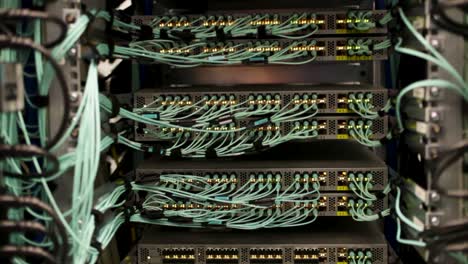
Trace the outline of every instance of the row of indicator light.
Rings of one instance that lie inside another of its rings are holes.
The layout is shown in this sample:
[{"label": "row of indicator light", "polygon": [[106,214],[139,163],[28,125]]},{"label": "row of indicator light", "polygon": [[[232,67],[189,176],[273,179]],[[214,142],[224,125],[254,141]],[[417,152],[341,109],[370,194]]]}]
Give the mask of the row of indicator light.
[{"label": "row of indicator light", "polygon": [[252,47],[247,49],[247,51],[252,52],[277,52],[282,50],[283,48],[281,47],[275,46],[272,46],[268,47]]},{"label": "row of indicator light", "polygon": [[322,98],[323,99],[297,99],[293,100],[293,104],[296,105],[308,105],[321,104],[326,103],[326,100]]},{"label": "row of indicator light", "polygon": [[[206,47],[200,52],[205,53],[233,53],[239,50],[234,47]],[[307,51],[321,51],[325,50],[325,46],[307,45],[299,46],[290,47],[289,50],[290,52]],[[250,47],[245,50],[251,52],[278,52],[284,49],[282,46],[269,46],[267,47],[261,46],[257,47]],[[178,48],[162,49],[158,50],[158,53],[165,54],[190,54],[195,49],[189,49],[181,47],[182,48]],[[361,48],[358,46],[339,46],[336,50],[357,50]]]},{"label": "row of indicator light", "polygon": [[182,255],[175,254],[171,254],[173,255],[164,255],[164,257],[163,258],[167,260],[194,260],[195,258],[195,256],[193,255],[186,255],[180,254]]},{"label": "row of indicator light", "polygon": [[282,128],[278,125],[266,125],[268,126],[263,126],[254,128],[254,131],[257,132],[270,132],[268,131],[274,132],[282,130],[280,129]]},{"label": "row of indicator light", "polygon": [[294,20],[290,22],[291,24],[296,25],[311,25],[313,24],[317,25],[324,24],[325,22],[325,20],[321,19],[301,19],[297,20]]},{"label": "row of indicator light", "polygon": [[210,260],[236,260],[238,259],[238,255],[234,254],[230,255],[231,254],[218,254],[214,255],[211,254],[207,255],[207,259]]},{"label": "row of indicator light", "polygon": [[200,204],[187,202],[185,203],[179,203],[165,204],[164,203],[163,208],[169,210],[178,210],[195,209],[199,209],[220,210],[228,210],[237,209],[239,205],[233,204]]},{"label": "row of indicator light", "polygon": [[160,48],[159,53],[164,54],[190,54],[192,50],[191,49],[181,48],[172,48],[170,49],[161,49]]},{"label": "row of indicator light", "polygon": [[290,51],[296,52],[294,51],[321,51],[325,50],[325,47],[321,46],[312,45],[309,45],[305,46],[298,46],[292,47],[291,46]]},{"label": "row of indicator light", "polygon": [[337,45],[336,50],[340,51],[347,50],[345,51],[354,50],[359,50],[363,47],[355,45],[354,45],[348,45],[344,46],[338,46]]},{"label": "row of indicator light", "polygon": [[249,178],[249,182],[252,183],[277,183],[281,182],[281,174],[277,173],[274,175],[269,173],[264,176],[262,173],[255,175],[256,174],[251,174]]},{"label": "row of indicator light", "polygon": [[302,173],[295,173],[294,176],[294,181],[300,183],[313,183],[318,181],[322,182],[326,182],[328,175],[328,173],[326,172],[315,172],[309,173],[306,172]]},{"label": "row of indicator light", "polygon": [[182,27],[186,27],[191,26],[191,23],[187,21],[181,21],[177,22],[168,22],[164,23],[164,22],[158,24],[159,27],[162,28]]},{"label": "row of indicator light", "polygon": [[[372,180],[372,174],[368,173],[367,173],[365,177],[364,174],[360,173],[358,173],[342,171],[338,173],[338,181],[350,181],[352,180],[351,175],[355,175],[354,174],[358,175],[358,177],[354,177],[354,180],[358,182],[362,181],[366,182]],[[362,177],[359,177],[360,174],[362,174]]]},{"label": "row of indicator light", "polygon": [[[237,20],[233,20],[230,16],[228,19],[224,19],[221,17],[217,19],[212,17],[207,20],[203,20],[200,24],[206,27],[219,26],[231,26],[235,24]],[[157,25],[162,28],[184,27],[188,27],[192,25],[192,22],[186,20],[186,18],[182,18],[177,21],[162,22]],[[309,19],[305,18],[303,19],[297,19],[290,21],[290,24],[297,25],[304,25],[317,24],[315,25],[325,24],[325,19],[319,19],[311,18]],[[272,19],[267,18],[253,21],[252,20],[249,24],[253,26],[270,25],[278,25],[284,22],[280,19],[276,18]],[[335,23],[339,24],[369,23],[371,20],[367,18],[347,18],[345,19],[337,19]],[[174,18],[169,19],[173,20]]]},{"label": "row of indicator light", "polygon": [[219,106],[236,105],[238,103],[237,100],[208,100],[210,101],[206,101],[205,104],[207,106]]},{"label": "row of indicator light", "polygon": [[234,47],[206,47],[204,48],[203,49],[203,53],[232,53],[238,50]]},{"label": "row of indicator light", "polygon": [[254,26],[271,25],[278,25],[282,23],[281,20],[277,19],[264,19],[262,20],[252,21],[251,20],[250,25]]},{"label": "row of indicator light", "polygon": [[354,128],[359,129],[366,129],[371,127],[372,123],[368,121],[367,120],[365,124],[364,121],[360,120],[359,120],[357,125],[356,122],[352,120],[348,121],[342,121],[338,123],[338,129],[347,129],[349,130]]},{"label": "row of indicator light", "polygon": [[369,19],[352,18],[348,18],[346,19],[340,19],[336,20],[336,23],[339,24],[346,24],[363,23],[368,23],[372,21]]},{"label": "row of indicator light", "polygon": [[259,259],[263,259],[267,260],[268,259],[273,260],[278,259],[282,259],[282,255],[280,254],[251,254],[250,257],[250,259],[255,259],[253,260]]}]

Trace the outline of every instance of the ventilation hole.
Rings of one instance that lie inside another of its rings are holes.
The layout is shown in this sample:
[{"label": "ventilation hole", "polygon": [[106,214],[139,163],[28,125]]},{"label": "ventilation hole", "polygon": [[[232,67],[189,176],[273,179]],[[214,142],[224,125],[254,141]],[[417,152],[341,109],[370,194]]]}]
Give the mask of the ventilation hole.
[{"label": "ventilation hole", "polygon": [[378,200],[374,203],[374,210],[375,212],[379,212],[385,210],[385,206],[384,203],[386,198],[382,198],[384,199]]},{"label": "ventilation hole", "polygon": [[327,56],[335,56],[335,43],[332,41],[328,41],[327,44],[327,48],[328,54],[325,55]]},{"label": "ventilation hole", "polygon": [[240,251],[240,257],[241,263],[239,264],[249,264],[250,255],[249,254],[249,249],[247,248],[242,248]]},{"label": "ventilation hole", "polygon": [[288,248],[284,249],[284,254],[283,261],[284,259],[284,264],[292,264],[293,262],[293,249],[291,248]]},{"label": "ventilation hole", "polygon": [[328,134],[331,135],[335,135],[337,134],[336,123],[338,121],[334,120],[329,120],[328,123]]},{"label": "ventilation hole", "polygon": [[336,28],[335,23],[336,25],[335,20],[335,19],[334,15],[328,15],[327,18],[328,24],[327,22],[328,26],[327,24],[327,29],[331,30]]},{"label": "ventilation hole", "polygon": [[136,107],[139,108],[143,107],[145,104],[145,97],[138,96],[137,98],[136,96]]},{"label": "ventilation hole", "polygon": [[336,263],[337,259],[336,254],[336,249],[334,248],[329,248],[328,251],[328,262],[326,263]]},{"label": "ventilation hole", "polygon": [[336,95],[334,94],[329,94],[328,96],[329,108],[333,108],[335,109],[337,108],[336,101]]},{"label": "ventilation hole", "polygon": [[383,119],[379,119],[374,121],[373,120],[372,129],[373,133],[375,136],[375,137],[379,138],[384,136],[385,132],[384,122]]},{"label": "ventilation hole", "polygon": [[372,104],[378,109],[380,109],[384,107],[385,105],[384,95],[382,94],[374,94],[373,96],[373,100]]},{"label": "ventilation hole", "polygon": [[283,106],[289,102],[291,101],[291,96],[290,94],[286,94],[284,95],[283,96]]},{"label": "ventilation hole", "polygon": [[329,186],[337,186],[336,176],[336,172],[332,171],[328,171],[328,175],[327,184]]},{"label": "ventilation hole", "polygon": [[144,248],[139,250],[140,256],[140,263],[147,263],[149,255],[149,250],[146,248]]},{"label": "ventilation hole", "polygon": [[205,249],[203,248],[198,248],[196,249],[197,255],[196,253],[197,262],[200,263],[206,263]]},{"label": "ventilation hole", "polygon": [[383,262],[384,260],[384,249],[380,248],[374,248],[372,249],[371,249],[373,256],[374,261],[379,262]]},{"label": "ventilation hole", "polygon": [[377,187],[382,188],[386,185],[384,173],[383,171],[373,171],[371,172],[373,176],[374,186]]},{"label": "ventilation hole", "polygon": [[336,210],[336,197],[328,197],[328,211],[333,212],[337,211]]}]

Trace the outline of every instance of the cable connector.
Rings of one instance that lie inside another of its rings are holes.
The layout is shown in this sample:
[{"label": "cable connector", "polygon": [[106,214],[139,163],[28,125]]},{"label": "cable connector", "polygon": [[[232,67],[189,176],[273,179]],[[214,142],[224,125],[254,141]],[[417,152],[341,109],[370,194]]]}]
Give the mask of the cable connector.
[{"label": "cable connector", "polygon": [[269,61],[267,56],[257,56],[255,57],[254,57],[242,60],[242,64],[268,64]]},{"label": "cable connector", "polygon": [[267,117],[265,118],[261,118],[263,119],[256,120],[250,123],[247,127],[247,129],[255,128],[258,127],[267,125],[272,123],[271,117]]},{"label": "cable connector", "polygon": [[221,126],[230,124],[235,122],[235,118],[231,115],[226,115],[210,121],[210,125],[217,126]]}]

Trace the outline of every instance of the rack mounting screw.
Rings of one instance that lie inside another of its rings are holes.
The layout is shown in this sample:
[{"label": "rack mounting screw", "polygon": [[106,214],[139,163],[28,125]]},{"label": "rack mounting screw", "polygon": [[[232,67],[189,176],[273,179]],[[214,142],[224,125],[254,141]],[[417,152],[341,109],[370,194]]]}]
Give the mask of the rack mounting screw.
[{"label": "rack mounting screw", "polygon": [[440,220],[438,216],[431,216],[430,221],[431,225],[435,226],[439,226],[440,222]]}]

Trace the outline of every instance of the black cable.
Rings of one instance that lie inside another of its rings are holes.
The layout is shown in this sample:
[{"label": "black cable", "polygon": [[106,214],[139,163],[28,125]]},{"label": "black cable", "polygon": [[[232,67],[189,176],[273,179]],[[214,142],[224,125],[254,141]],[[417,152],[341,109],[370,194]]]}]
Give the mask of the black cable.
[{"label": "black cable", "polygon": [[435,24],[440,27],[450,32],[463,36],[464,38],[468,38],[468,25],[466,24],[460,23],[450,18],[445,11],[443,7],[439,5],[438,0],[432,0],[432,4],[431,17]]},{"label": "black cable", "polygon": [[464,190],[446,190],[439,185],[440,178],[443,173],[447,168],[460,159],[461,159],[468,150],[468,140],[466,139],[459,142],[445,151],[440,156],[437,160],[432,163],[436,165],[432,170],[432,176],[433,188],[441,194],[447,196],[457,198],[468,198],[468,191]]},{"label": "black cable", "polygon": [[58,37],[50,42],[44,43],[42,45],[47,48],[50,48],[55,46],[62,42],[66,37],[68,28],[66,23],[61,19],[57,17],[51,16],[48,13],[34,10],[24,9],[6,9],[0,13],[0,21],[4,22],[10,20],[21,20],[26,18],[35,19],[39,19],[47,21],[57,25],[60,29],[60,33]]},{"label": "black cable", "polygon": [[43,149],[33,145],[8,145],[0,144],[0,161],[7,158],[28,158],[37,157],[37,156],[46,158],[49,166],[41,173],[27,173],[29,174],[16,173],[8,171],[1,171],[3,176],[24,179],[40,178],[45,177],[49,177],[54,175],[58,172],[60,168],[60,164],[58,160],[54,155],[47,151]]},{"label": "black cable", "polygon": [[[51,207],[40,200],[34,197],[21,196],[19,197],[8,195],[0,195],[0,205],[3,207],[13,207],[17,208],[22,207],[29,207],[46,212],[50,216],[54,222],[61,237],[61,248],[60,246],[61,253],[59,258],[61,263],[66,263],[68,252],[69,251],[68,238],[65,228],[61,221],[57,215]],[[0,253],[1,256],[1,250]]]},{"label": "black cable", "polygon": [[63,107],[64,109],[62,118],[59,127],[58,131],[54,137],[47,142],[45,149],[49,150],[54,147],[65,133],[67,129],[67,125],[70,114],[70,99],[69,92],[65,76],[60,66],[57,62],[47,50],[42,46],[32,41],[31,39],[18,37],[9,37],[5,35],[0,35],[0,49],[5,48],[12,48],[33,49],[41,53],[45,57],[47,58],[56,72],[57,78],[60,84],[61,91],[63,102]]},{"label": "black cable", "polygon": [[58,256],[60,245],[57,238],[53,233],[52,235],[48,229],[37,221],[22,221],[0,220],[0,232],[3,236],[6,233],[31,233],[43,235],[47,235],[51,239],[54,246],[54,253]]},{"label": "black cable", "polygon": [[[7,245],[5,246],[1,246],[0,249],[0,257],[12,258],[21,256],[22,257],[32,257],[44,259],[47,263],[51,263],[55,264],[58,263],[50,253],[39,247],[25,246],[19,246]],[[66,262],[62,262],[60,263],[64,263]]]}]

